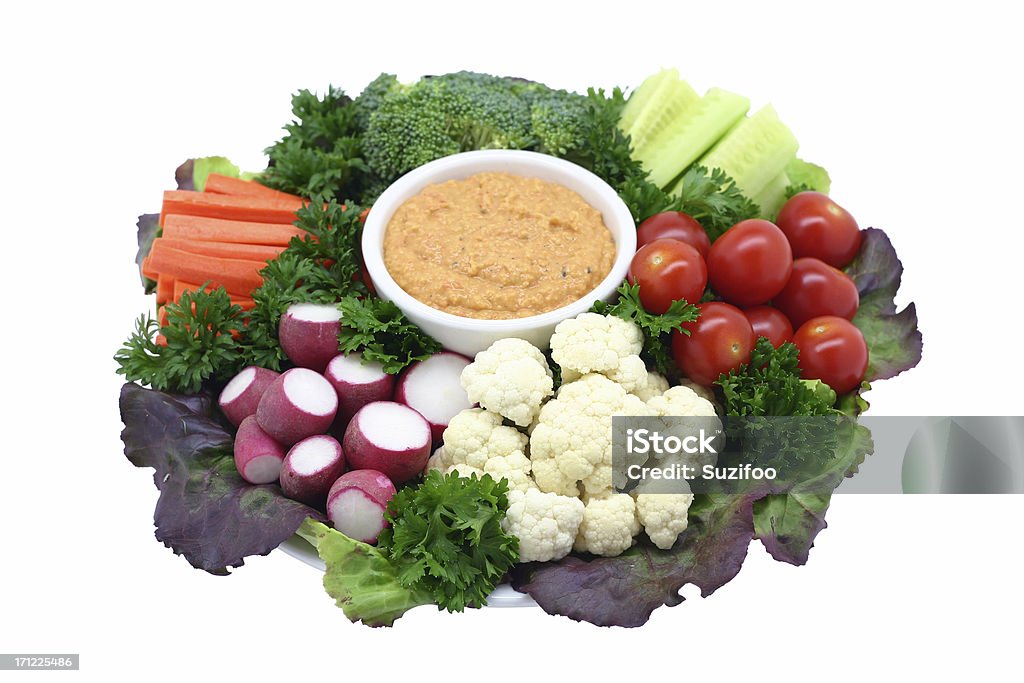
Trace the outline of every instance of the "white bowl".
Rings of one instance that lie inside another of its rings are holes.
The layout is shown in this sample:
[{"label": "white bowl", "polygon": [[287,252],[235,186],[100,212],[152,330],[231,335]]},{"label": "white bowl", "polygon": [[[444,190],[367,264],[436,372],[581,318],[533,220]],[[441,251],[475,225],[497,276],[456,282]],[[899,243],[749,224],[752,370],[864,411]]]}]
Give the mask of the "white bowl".
[{"label": "white bowl", "polygon": [[[573,163],[543,154],[514,150],[484,150],[462,153],[442,158],[415,169],[397,180],[374,203],[363,228],[362,249],[367,271],[379,296],[395,303],[411,321],[440,342],[445,348],[472,357],[500,338],[521,337],[542,349],[547,349],[550,336],[558,323],[588,310],[596,299],[608,300],[626,276],[630,262],[636,250],[636,227],[629,210],[612,187],[596,175]],[[615,242],[617,255],[610,271],[597,287],[580,299],[566,306],[538,315],[515,319],[485,320],[457,316],[431,307],[412,297],[397,284],[386,269],[383,258],[383,242],[386,229],[395,211],[406,201],[431,184],[468,177],[481,172],[505,172],[560,184],[574,191],[600,213]]]}]

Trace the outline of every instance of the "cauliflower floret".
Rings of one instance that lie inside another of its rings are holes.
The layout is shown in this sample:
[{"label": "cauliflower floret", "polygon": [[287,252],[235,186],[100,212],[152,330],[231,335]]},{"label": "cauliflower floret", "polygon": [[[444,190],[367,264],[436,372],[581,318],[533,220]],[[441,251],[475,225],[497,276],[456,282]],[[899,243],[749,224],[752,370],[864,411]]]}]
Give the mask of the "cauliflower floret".
[{"label": "cauliflower floret", "polygon": [[584,503],[577,498],[542,492],[534,488],[526,491],[510,491],[509,496],[509,507],[501,525],[505,532],[515,536],[519,539],[519,558],[520,562],[559,560],[571,551],[584,515]]},{"label": "cauliflower floret", "polygon": [[457,473],[458,477],[469,478],[474,474],[478,479],[483,477],[484,472],[477,468],[464,464],[457,464],[449,467],[444,470],[445,474]]},{"label": "cauliflower floret", "polygon": [[435,469],[444,473],[452,464],[445,451],[443,445],[435,450],[428,460],[424,470],[424,474]]},{"label": "cauliflower floret", "polygon": [[525,454],[528,440],[526,436],[514,428],[504,425],[500,415],[478,408],[463,410],[451,420],[443,435],[444,445],[438,448],[428,460],[427,470],[437,469],[447,473],[455,470],[462,476],[490,474],[495,479],[506,479],[510,490],[525,491],[536,486],[531,477],[531,461]]},{"label": "cauliflower floret", "polygon": [[646,402],[649,409],[658,416],[704,416],[709,417],[717,415],[714,406],[708,399],[702,397],[691,388],[687,386],[680,385],[669,389],[660,395],[652,397]]},{"label": "cauliflower floret", "polygon": [[645,384],[636,388],[631,392],[642,400],[646,402],[653,398],[662,394],[668,390],[670,385],[667,379],[660,374],[652,372],[647,373],[647,380]]},{"label": "cauliflower floret", "polygon": [[681,532],[687,528],[688,521],[687,517],[688,509],[693,500],[693,494],[638,494],[635,499],[636,510],[639,521],[652,542],[660,549],[667,550],[671,548]]},{"label": "cauliflower floret", "polygon": [[694,391],[697,395],[716,406],[716,398],[714,393],[711,388],[696,383],[686,378],[682,378],[679,385],[687,387]]},{"label": "cauliflower floret", "polygon": [[518,451],[505,456],[497,456],[487,459],[483,469],[483,473],[490,474],[494,479],[506,479],[510,491],[520,491],[524,492],[537,487],[530,475],[531,469],[531,462],[523,453]]},{"label": "cauliflower floret", "polygon": [[634,536],[640,531],[641,526],[636,514],[636,504],[629,494],[606,494],[601,496],[587,497],[583,516],[574,545],[575,550],[610,557],[619,555],[632,545]]},{"label": "cauliflower floret", "polygon": [[[699,435],[700,431],[711,434],[721,431],[721,424],[712,403],[696,394],[692,389],[686,386],[675,386],[663,393],[648,400],[646,405],[652,414],[662,418],[657,431],[663,436],[676,436],[681,440],[693,435]],[[677,466],[688,466],[699,472],[704,465],[714,465],[717,461],[717,454],[709,452],[686,453],[681,451],[677,453],[661,455],[652,453],[647,461],[648,465],[665,469]],[[689,495],[690,488],[685,479],[664,479],[646,478],[637,485],[635,493],[667,495]]]},{"label": "cauliflower floret", "polygon": [[563,382],[572,382],[582,375],[590,373],[600,373],[620,384],[629,392],[643,386],[647,380],[647,370],[639,356],[643,343],[643,334],[639,327],[633,323],[614,316],[604,316],[594,313],[584,313],[574,318],[563,321],[556,327],[550,342],[552,357],[562,370]]},{"label": "cauliflower floret", "polygon": [[586,491],[595,494],[607,491],[612,485],[612,415],[650,415],[645,404],[638,397],[627,393],[622,386],[599,374],[588,374],[573,382],[562,385],[556,397],[542,408],[538,421],[531,434],[530,447],[534,478],[541,490],[571,496],[579,495],[578,483],[582,483]]},{"label": "cauliflower floret", "polygon": [[501,415],[481,408],[473,408],[462,411],[451,419],[443,435],[443,458],[449,465],[463,463],[483,470],[488,459],[498,456],[507,456],[515,453],[525,455],[528,438],[513,427],[505,426]]},{"label": "cauliflower floret", "polygon": [[534,420],[544,400],[553,393],[552,373],[542,352],[527,341],[517,338],[507,338],[496,341],[487,349],[477,354],[473,362],[464,369],[461,375],[461,385],[466,391],[470,402],[479,404],[488,410],[507,418],[519,426],[526,427]]}]

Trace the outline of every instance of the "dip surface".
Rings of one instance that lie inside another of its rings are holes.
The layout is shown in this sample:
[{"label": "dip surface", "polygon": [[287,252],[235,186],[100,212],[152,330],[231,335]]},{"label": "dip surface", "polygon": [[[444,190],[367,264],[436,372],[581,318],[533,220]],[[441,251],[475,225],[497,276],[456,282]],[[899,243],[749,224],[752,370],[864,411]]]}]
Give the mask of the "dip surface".
[{"label": "dip surface", "polygon": [[413,297],[429,306],[458,316],[481,319],[508,319],[532,316],[570,304],[594,289],[611,270],[616,251],[614,241],[600,213],[573,191],[558,184],[527,177],[490,172],[428,186],[397,209],[385,230],[383,255],[386,268],[398,285]]}]

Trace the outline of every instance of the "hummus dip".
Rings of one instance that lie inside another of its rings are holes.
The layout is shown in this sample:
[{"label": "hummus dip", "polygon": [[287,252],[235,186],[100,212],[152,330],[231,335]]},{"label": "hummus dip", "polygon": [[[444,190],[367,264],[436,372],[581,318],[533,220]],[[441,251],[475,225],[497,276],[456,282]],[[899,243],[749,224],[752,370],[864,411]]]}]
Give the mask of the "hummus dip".
[{"label": "hummus dip", "polygon": [[428,186],[397,208],[385,231],[383,248],[384,264],[394,280],[405,292],[427,305],[458,316],[481,319],[508,319],[532,316],[570,304],[594,289],[610,271],[616,254],[615,243],[600,213],[573,191],[556,183],[505,173],[490,172]]}]

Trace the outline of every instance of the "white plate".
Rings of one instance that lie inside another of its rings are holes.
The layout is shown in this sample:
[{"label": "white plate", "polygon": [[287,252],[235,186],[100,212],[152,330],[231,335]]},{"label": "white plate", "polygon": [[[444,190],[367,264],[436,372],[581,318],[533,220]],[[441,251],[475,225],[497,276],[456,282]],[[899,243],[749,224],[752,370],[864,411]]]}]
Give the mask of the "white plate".
[{"label": "white plate", "polygon": [[[285,553],[322,572],[326,569],[324,562],[320,559],[313,546],[301,537],[294,535],[279,546],[278,549]],[[529,595],[515,591],[509,584],[500,584],[488,598],[488,607],[533,607],[538,605]]]}]

